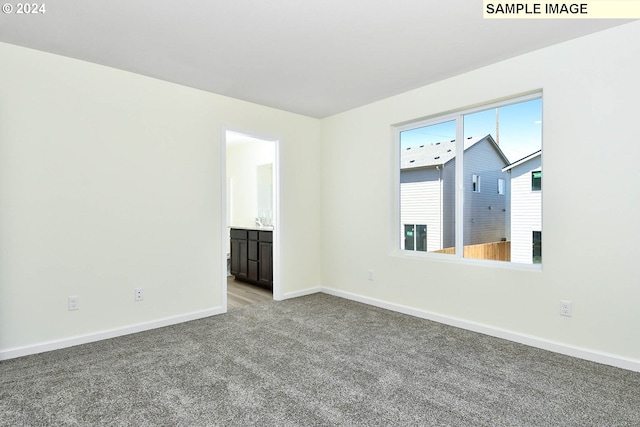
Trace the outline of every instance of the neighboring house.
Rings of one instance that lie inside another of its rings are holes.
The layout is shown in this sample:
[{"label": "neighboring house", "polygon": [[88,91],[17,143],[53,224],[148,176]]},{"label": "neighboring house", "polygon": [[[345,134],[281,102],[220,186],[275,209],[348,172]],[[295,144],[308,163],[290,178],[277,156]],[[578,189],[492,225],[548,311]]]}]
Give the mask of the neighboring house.
[{"label": "neighboring house", "polygon": [[[433,144],[412,147],[402,150],[400,181],[401,225],[404,238],[401,244],[402,249],[424,251],[434,251],[455,246],[455,164],[456,140],[451,140]],[[510,163],[491,136],[487,135],[483,137],[469,137],[464,142],[464,188],[465,200],[464,219],[466,226],[463,240],[464,246],[482,243],[497,242],[509,238],[508,216],[506,211],[509,203],[508,174],[501,170]]]},{"label": "neighboring house", "polygon": [[511,261],[525,264],[541,263],[542,218],[542,186],[541,149],[509,165],[501,170],[510,174],[511,196]]}]

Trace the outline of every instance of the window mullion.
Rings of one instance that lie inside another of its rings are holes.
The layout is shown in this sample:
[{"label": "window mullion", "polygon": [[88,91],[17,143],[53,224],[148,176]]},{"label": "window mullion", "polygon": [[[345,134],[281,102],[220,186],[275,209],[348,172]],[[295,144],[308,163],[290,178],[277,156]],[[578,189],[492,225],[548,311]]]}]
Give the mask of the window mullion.
[{"label": "window mullion", "polygon": [[463,166],[464,162],[464,124],[463,115],[459,114],[456,118],[456,151],[455,186],[456,190],[455,201],[455,252],[457,257],[463,257],[464,253],[464,249],[463,245],[464,237],[463,221],[464,215],[463,209],[464,205],[464,170]]}]

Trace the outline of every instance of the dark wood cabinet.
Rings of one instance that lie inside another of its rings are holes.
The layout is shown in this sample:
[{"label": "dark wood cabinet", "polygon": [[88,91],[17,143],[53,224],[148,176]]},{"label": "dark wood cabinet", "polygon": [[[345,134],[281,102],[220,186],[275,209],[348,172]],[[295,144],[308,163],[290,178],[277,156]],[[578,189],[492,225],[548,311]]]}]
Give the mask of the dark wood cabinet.
[{"label": "dark wood cabinet", "polygon": [[230,273],[240,280],[246,280],[248,277],[248,248],[247,231],[245,230],[232,229],[230,234],[231,240],[231,264]]},{"label": "dark wood cabinet", "polygon": [[268,288],[272,290],[273,284],[273,262],[272,231],[232,228],[230,232],[231,242],[231,273],[236,279]]},{"label": "dark wood cabinet", "polygon": [[263,286],[272,287],[273,279],[273,259],[272,242],[259,242],[259,256],[260,260],[258,274],[258,283]]}]

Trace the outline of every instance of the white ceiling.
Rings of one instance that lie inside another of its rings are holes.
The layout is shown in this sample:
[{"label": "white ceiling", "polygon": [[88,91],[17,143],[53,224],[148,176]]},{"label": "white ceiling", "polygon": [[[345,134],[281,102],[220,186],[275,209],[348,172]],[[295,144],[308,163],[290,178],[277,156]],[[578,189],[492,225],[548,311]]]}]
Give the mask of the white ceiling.
[{"label": "white ceiling", "polygon": [[482,0],[182,0],[56,0],[46,3],[46,14],[39,15],[0,14],[0,41],[80,59],[309,116],[321,118],[523,53],[624,23],[610,20],[486,20],[482,18]]}]

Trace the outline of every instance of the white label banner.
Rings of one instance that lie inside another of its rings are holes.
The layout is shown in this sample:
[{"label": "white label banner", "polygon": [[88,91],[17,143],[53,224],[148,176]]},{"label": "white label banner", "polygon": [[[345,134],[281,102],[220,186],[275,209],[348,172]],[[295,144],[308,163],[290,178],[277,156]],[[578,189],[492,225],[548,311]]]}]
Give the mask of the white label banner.
[{"label": "white label banner", "polygon": [[512,2],[483,0],[483,18],[488,19],[640,19],[640,0],[587,0],[579,2],[545,1],[522,1]]}]

